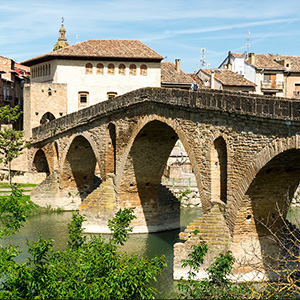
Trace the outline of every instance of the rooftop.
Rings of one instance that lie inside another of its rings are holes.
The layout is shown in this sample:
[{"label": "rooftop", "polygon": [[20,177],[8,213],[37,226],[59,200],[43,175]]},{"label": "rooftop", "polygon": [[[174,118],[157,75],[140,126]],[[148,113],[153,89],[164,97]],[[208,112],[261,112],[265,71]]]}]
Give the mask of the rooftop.
[{"label": "rooftop", "polygon": [[161,81],[167,83],[186,83],[190,84],[194,82],[194,81],[191,77],[181,70],[180,71],[176,71],[175,64],[171,63],[173,62],[168,62],[165,61],[161,62]]},{"label": "rooftop", "polygon": [[22,65],[31,66],[46,61],[54,59],[85,59],[96,60],[100,59],[105,60],[111,59],[117,60],[150,61],[160,61],[164,58],[159,54],[138,40],[99,40],[93,39],[73,45],[42,55],[21,62]]},{"label": "rooftop", "polygon": [[255,83],[252,82],[244,78],[243,76],[232,71],[227,69],[219,69],[215,70],[211,69],[202,69],[199,71],[202,71],[208,75],[211,75],[213,70],[215,73],[214,78],[219,81],[222,85],[227,86],[250,86],[255,87]]}]

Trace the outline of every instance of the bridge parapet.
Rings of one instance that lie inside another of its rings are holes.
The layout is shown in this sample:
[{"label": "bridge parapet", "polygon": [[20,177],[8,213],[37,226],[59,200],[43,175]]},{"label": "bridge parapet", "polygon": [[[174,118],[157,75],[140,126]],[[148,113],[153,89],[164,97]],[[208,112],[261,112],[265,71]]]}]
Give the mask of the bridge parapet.
[{"label": "bridge parapet", "polygon": [[300,121],[300,101],[287,98],[280,98],[268,96],[254,95],[218,90],[202,89],[196,92],[176,89],[156,88],[142,88],[120,96],[113,99],[101,102],[97,104],[54,120],[41,126],[33,128],[32,133],[33,142],[37,142],[54,136],[70,129],[87,123],[99,118],[101,118],[144,102],[152,102],[188,110],[211,110],[225,112],[233,114],[280,120],[293,121]]}]

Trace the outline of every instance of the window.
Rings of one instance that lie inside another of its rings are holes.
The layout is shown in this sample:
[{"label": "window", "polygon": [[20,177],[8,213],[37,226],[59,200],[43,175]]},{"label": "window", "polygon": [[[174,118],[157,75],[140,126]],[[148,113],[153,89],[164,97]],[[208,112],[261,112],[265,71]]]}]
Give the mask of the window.
[{"label": "window", "polygon": [[145,65],[141,65],[140,70],[140,75],[145,76],[147,75],[147,66]]},{"label": "window", "polygon": [[109,64],[108,67],[108,74],[110,75],[114,75],[115,73],[115,68],[114,64]]},{"label": "window", "polygon": [[87,63],[85,66],[85,74],[92,74],[93,65],[91,63]]},{"label": "window", "polygon": [[117,95],[117,93],[115,92],[108,92],[107,95],[107,99],[109,100],[114,99]]},{"label": "window", "polygon": [[125,75],[126,71],[126,66],[124,64],[120,64],[119,67],[119,74],[121,75]]},{"label": "window", "polygon": [[50,63],[48,66],[48,75],[52,74],[51,73]]},{"label": "window", "polygon": [[98,63],[97,65],[97,69],[96,73],[100,75],[103,75],[104,73],[104,65],[102,63]]},{"label": "window", "polygon": [[81,109],[79,108],[84,108],[88,106],[88,101],[89,93],[87,92],[79,92],[78,95],[78,108]]},{"label": "window", "polygon": [[129,66],[129,75],[134,75],[132,76],[136,75],[136,65],[132,64]]}]

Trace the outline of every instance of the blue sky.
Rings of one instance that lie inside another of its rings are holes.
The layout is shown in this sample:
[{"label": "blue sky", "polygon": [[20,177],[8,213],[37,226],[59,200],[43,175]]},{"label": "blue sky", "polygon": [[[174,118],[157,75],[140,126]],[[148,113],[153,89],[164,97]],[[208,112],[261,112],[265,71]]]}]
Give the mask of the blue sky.
[{"label": "blue sky", "polygon": [[186,72],[194,72],[201,67],[201,49],[205,47],[205,59],[209,68],[218,67],[229,51],[243,53],[246,49],[246,42],[247,32],[250,31],[250,52],[261,53],[278,53],[284,55],[300,55],[300,0],[294,0],[199,0],[49,0],[0,0],[0,55],[12,58],[18,62],[32,57],[50,52],[57,40],[62,16],[64,16],[68,42],[72,44],[90,39],[139,39],[170,61],[180,58],[182,69]]}]

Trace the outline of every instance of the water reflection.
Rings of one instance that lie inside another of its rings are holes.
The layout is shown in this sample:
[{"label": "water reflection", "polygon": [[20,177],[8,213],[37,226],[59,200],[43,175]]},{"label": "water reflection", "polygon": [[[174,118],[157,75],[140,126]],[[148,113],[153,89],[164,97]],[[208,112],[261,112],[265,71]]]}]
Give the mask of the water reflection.
[{"label": "water reflection", "polygon": [[[168,266],[164,271],[161,277],[164,280],[160,280],[156,283],[156,287],[163,292],[163,295],[167,295],[171,289],[173,284],[173,244],[178,241],[179,232],[185,228],[188,224],[202,215],[202,210],[198,208],[183,208],[181,211],[180,224],[181,228],[177,230],[147,234],[132,234],[130,238],[120,250],[150,258],[157,256],[165,255],[167,260]],[[54,240],[54,250],[61,250],[66,247],[68,235],[67,223],[71,222],[72,212],[63,212],[65,213],[58,214],[40,215],[29,218],[28,222],[21,229],[18,233],[8,238],[3,244],[8,244],[19,245],[19,249],[23,252],[15,259],[19,262],[24,262],[28,255],[28,249],[26,241],[35,242],[38,238],[40,233],[43,238],[50,238]]]},{"label": "water reflection", "polygon": [[[191,208],[183,208],[181,211],[180,224],[181,228],[177,230],[147,234],[133,234],[122,248],[122,251],[150,258],[157,256],[165,255],[167,260],[168,266],[163,272],[162,276],[155,285],[163,293],[159,297],[165,296],[171,291],[173,284],[173,246],[178,240],[178,235],[188,224],[202,215],[201,209]],[[17,259],[18,262],[24,262],[28,254],[26,240],[30,242],[36,241],[41,233],[42,237],[54,239],[54,250],[60,250],[65,249],[68,237],[67,230],[68,232],[67,223],[71,222],[72,212],[64,212],[66,213],[56,214],[42,215],[31,217],[18,233],[4,241],[5,244],[10,243],[14,245],[19,245],[19,249],[23,251]],[[288,220],[298,226],[300,226],[300,208],[292,208],[288,211],[287,218]]]}]

